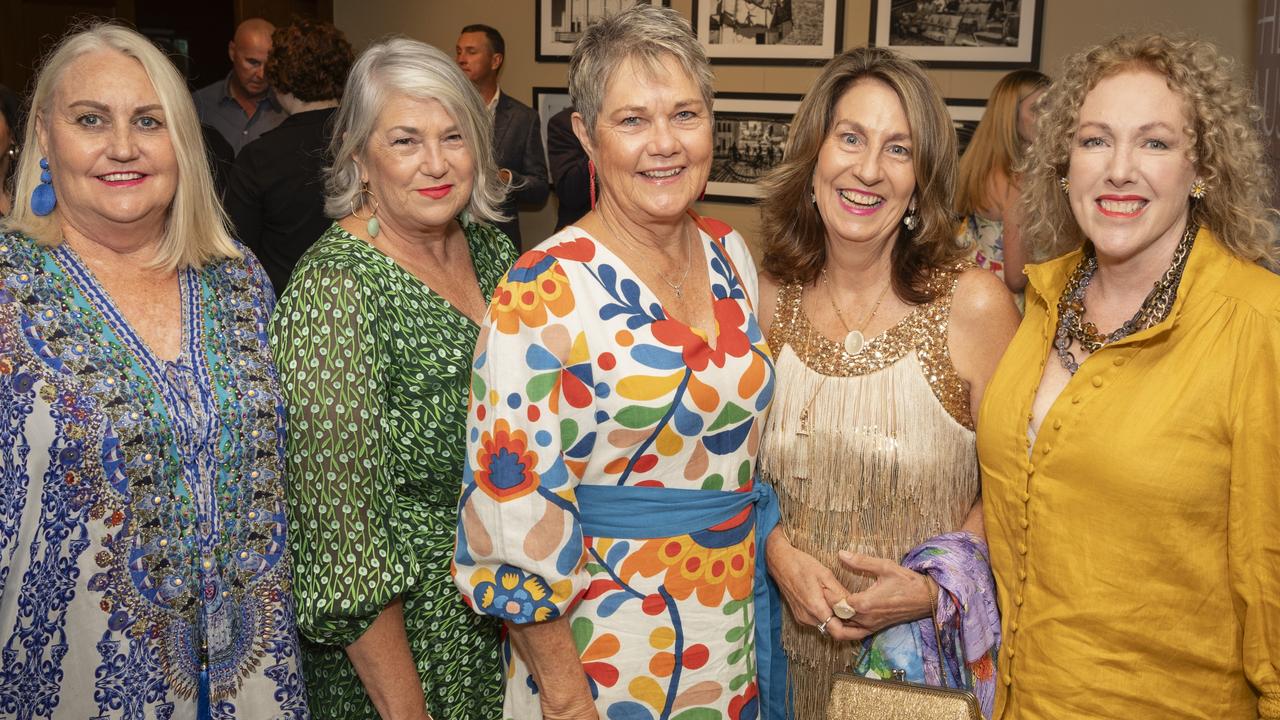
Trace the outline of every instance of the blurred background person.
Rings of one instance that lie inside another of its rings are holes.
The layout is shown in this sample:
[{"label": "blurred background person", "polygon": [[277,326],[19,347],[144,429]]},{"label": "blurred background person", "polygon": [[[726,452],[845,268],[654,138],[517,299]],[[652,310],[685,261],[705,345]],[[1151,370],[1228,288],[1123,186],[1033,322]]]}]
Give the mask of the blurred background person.
[{"label": "blurred background person", "polygon": [[273,47],[266,66],[266,77],[289,116],[277,127],[246,146],[236,158],[225,203],[239,239],[257,255],[267,271],[277,294],[283,293],[290,274],[298,260],[332,223],[324,212],[323,168],[331,162],[327,155],[334,117],[353,59],[352,48],[342,32],[328,22],[300,19],[273,32]]},{"label": "blurred background person", "polygon": [[498,78],[505,61],[505,42],[500,32],[489,25],[473,24],[463,28],[456,45],[456,61],[481,95],[493,120],[493,151],[499,170],[499,179],[512,188],[500,211],[506,218],[497,225],[512,241],[518,253],[522,249],[517,205],[539,205],[545,202],[549,193],[547,161],[543,148],[538,115],[534,110],[501,91]]},{"label": "blurred background person", "polygon": [[117,717],[309,717],[293,623],[284,490],[284,411],[265,332],[274,299],[260,265],[231,238],[212,186],[195,112],[183,78],[149,39],[121,26],[96,25],[63,38],[38,72],[17,180],[18,197],[0,245],[0,405],[7,409],[0,478],[8,499],[1,534],[8,580],[0,588],[0,646],[5,647],[0,693],[9,714],[58,718]]},{"label": "blurred background person", "polygon": [[326,173],[326,213],[337,220],[298,263],[272,322],[272,345],[280,367],[290,421],[289,466],[297,613],[315,716],[340,720],[387,718],[470,720],[499,717],[502,702],[498,623],[469,611],[450,583],[449,565],[454,543],[458,478],[462,477],[471,360],[486,304],[515,256],[508,239],[492,225],[504,193],[489,145],[491,121],[477,93],[450,57],[429,45],[402,38],[375,43],[362,54],[350,73],[332,133],[332,165]]},{"label": "blurred background person", "polygon": [[280,104],[264,74],[265,66],[270,52],[274,25],[260,18],[249,18],[238,24],[232,40],[228,44],[228,54],[233,68],[226,78],[217,81],[193,93],[194,102],[200,121],[218,131],[232,148],[234,154],[238,154],[243,147],[283,121],[287,112]]},{"label": "blurred background person", "polygon": [[21,148],[19,141],[21,134],[21,100],[15,92],[0,84],[0,217],[10,214],[13,204],[13,179],[17,166],[17,161]]},{"label": "blurred background person", "polygon": [[568,69],[576,134],[597,169],[601,192],[594,211],[523,256],[495,293],[477,348],[454,568],[455,582],[477,612],[505,620],[510,642],[504,717],[582,720],[647,716],[647,706],[692,717],[781,717],[786,683],[768,643],[772,621],[757,548],[769,529],[767,494],[752,474],[762,417],[773,393],[773,368],[753,311],[757,275],[745,241],[728,226],[690,214],[710,174],[713,149],[712,70],[687,21],[672,9],[639,4],[591,26],[577,44]]},{"label": "blurred background person", "polygon": [[556,231],[576,222],[591,210],[595,189],[588,156],[573,130],[572,124],[573,106],[558,112],[549,119],[547,127],[547,148],[551,181],[558,201]]},{"label": "blurred background person", "polygon": [[768,542],[768,564],[788,605],[783,631],[797,718],[824,718],[834,673],[851,671],[888,680],[900,669],[909,681],[974,690],[989,716],[995,696],[993,663],[999,620],[982,528],[974,426],[983,392],[1019,320],[1009,292],[992,274],[959,261],[951,209],[956,166],[955,134],[944,103],[920,66],[887,50],[859,47],[830,61],[799,106],[782,163],[764,183],[763,225],[765,229],[761,305],[778,372],[777,392],[762,441],[760,471],[777,490],[783,521]]},{"label": "blurred background person", "polygon": [[1271,175],[1258,134],[1249,87],[1239,80],[1232,62],[1206,41],[1157,35],[1124,36],[1070,55],[1041,104],[1044,113],[1023,180],[1027,246],[1054,259],[1028,268],[1027,314],[987,391],[978,433],[987,529],[1004,617],[997,716],[1030,720],[1085,717],[1280,718],[1280,498],[1276,482],[1280,450],[1280,280],[1256,264],[1274,252],[1269,206]]},{"label": "blurred background person", "polygon": [[1035,70],[1017,70],[1006,75],[997,83],[990,96],[982,119],[960,161],[956,191],[956,211],[962,217],[958,240],[970,251],[970,258],[979,266],[995,273],[1020,298],[1027,279],[1022,271],[1028,256],[1021,237],[1020,210],[1021,186],[1016,170],[1027,147],[1035,138],[1036,128],[1035,104],[1051,83],[1047,76]]}]

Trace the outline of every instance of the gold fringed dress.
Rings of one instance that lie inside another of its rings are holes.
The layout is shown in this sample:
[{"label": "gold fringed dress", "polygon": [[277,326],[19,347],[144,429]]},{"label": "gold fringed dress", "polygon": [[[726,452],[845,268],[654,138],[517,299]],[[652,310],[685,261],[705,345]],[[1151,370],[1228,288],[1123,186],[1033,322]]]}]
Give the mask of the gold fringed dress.
[{"label": "gold fringed dress", "polygon": [[[831,568],[844,586],[855,592],[865,589],[871,581],[844,569],[836,554],[842,548],[895,560],[926,539],[960,527],[979,492],[979,475],[967,388],[956,373],[946,344],[951,301],[960,271],[935,274],[936,300],[915,308],[895,326],[870,340],[856,357],[812,327],[802,308],[802,285],[780,287],[769,343],[776,357],[777,392],[765,431],[760,468],[779,496],[784,529],[792,544]],[[789,658],[795,717],[807,720],[823,717],[833,673],[851,668],[860,645],[830,641],[811,626],[799,624],[787,609],[783,626],[783,644]]]}]

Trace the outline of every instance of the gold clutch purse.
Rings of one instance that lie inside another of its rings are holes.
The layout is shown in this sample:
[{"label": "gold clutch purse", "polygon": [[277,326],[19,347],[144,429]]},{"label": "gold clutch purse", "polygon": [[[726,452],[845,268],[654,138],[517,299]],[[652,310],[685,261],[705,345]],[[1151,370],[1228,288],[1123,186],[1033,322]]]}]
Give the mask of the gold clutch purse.
[{"label": "gold clutch purse", "polygon": [[984,720],[978,701],[973,693],[963,690],[932,686],[896,680],[890,681],[874,679],[845,673],[839,673],[833,676],[833,685],[826,712],[826,720]]}]

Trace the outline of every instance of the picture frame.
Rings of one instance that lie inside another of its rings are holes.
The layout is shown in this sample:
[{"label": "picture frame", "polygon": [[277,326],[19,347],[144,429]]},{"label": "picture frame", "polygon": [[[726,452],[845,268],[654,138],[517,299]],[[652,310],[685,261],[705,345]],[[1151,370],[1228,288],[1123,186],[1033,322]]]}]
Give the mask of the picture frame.
[{"label": "picture frame", "polygon": [[987,101],[983,99],[958,99],[946,98],[945,103],[957,136],[957,155],[963,155],[975,131],[985,112]]},{"label": "picture frame", "polygon": [[704,200],[709,202],[752,203],[763,196],[755,182],[781,161],[791,122],[803,96],[795,94],[755,93],[725,93],[717,93],[714,103],[713,159]]},{"label": "picture frame", "polygon": [[[602,18],[636,4],[658,4],[659,0],[535,0],[535,60],[539,62],[568,62],[578,39],[585,28]],[[660,0],[661,7],[670,7],[670,0]]]},{"label": "picture frame", "polygon": [[538,115],[543,150],[548,167],[550,167],[549,154],[547,143],[547,129],[550,118],[565,108],[571,106],[572,102],[566,87],[557,87],[535,86],[532,91],[533,108]]},{"label": "picture frame", "polygon": [[872,10],[869,45],[889,48],[929,66],[941,68],[1008,69],[1039,66],[1044,0],[872,0]]},{"label": "picture frame", "polygon": [[713,64],[788,65],[820,65],[843,50],[844,0],[692,0],[692,24],[696,35]]}]

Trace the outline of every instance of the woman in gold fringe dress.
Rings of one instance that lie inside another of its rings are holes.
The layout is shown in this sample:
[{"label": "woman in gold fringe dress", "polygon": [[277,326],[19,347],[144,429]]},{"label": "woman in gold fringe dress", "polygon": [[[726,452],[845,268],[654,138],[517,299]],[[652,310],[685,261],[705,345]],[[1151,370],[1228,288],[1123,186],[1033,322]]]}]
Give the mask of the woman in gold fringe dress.
[{"label": "woman in gold fringe dress", "polygon": [[[760,308],[778,371],[777,393],[761,449],[761,470],[779,493],[783,521],[768,542],[768,563],[788,605],[783,627],[796,718],[823,717],[834,672],[849,670],[883,676],[901,668],[911,679],[974,689],[990,706],[992,665],[998,624],[981,523],[973,418],[983,390],[1019,320],[1010,294],[996,276],[959,261],[960,250],[952,241],[952,192],[956,173],[955,138],[943,102],[917,65],[884,49],[851,50],[829,62],[795,116],[784,162],[768,179],[764,204],[765,250]],[[945,569],[927,560],[910,569],[898,563],[913,547],[941,535],[922,557],[960,556]],[[985,610],[966,625],[964,609]],[[915,647],[914,660],[902,659],[903,645]],[[879,633],[895,626],[902,634]],[[936,661],[943,648],[950,660]]]}]

